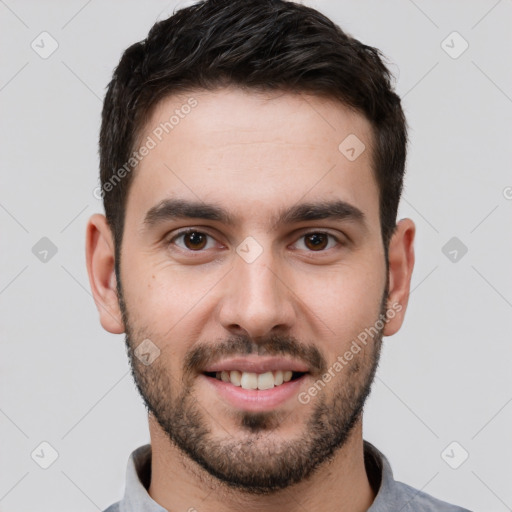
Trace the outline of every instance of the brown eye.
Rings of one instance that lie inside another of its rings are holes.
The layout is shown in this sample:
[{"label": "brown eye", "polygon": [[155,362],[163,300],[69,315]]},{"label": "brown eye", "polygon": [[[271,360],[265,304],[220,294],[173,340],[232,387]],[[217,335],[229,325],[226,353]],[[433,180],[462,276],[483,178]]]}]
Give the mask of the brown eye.
[{"label": "brown eye", "polygon": [[314,251],[323,250],[328,245],[328,241],[329,235],[324,233],[313,233],[305,236],[305,243],[308,248]]},{"label": "brown eye", "polygon": [[189,249],[194,250],[200,250],[204,248],[206,244],[207,239],[205,234],[197,232],[192,232],[184,234],[184,238],[185,244]]},{"label": "brown eye", "polygon": [[[197,252],[207,248],[211,248],[213,240],[211,236],[205,233],[195,230],[187,230],[189,231],[184,231],[178,234],[169,241],[169,245],[175,244],[183,250],[185,250]],[[210,246],[208,247],[209,239],[211,239]]]},{"label": "brown eye", "polygon": [[301,236],[296,244],[298,244],[298,248],[310,252],[326,252],[330,250],[343,245],[343,243],[335,236],[329,233],[319,231],[321,232],[313,232],[307,233]]}]

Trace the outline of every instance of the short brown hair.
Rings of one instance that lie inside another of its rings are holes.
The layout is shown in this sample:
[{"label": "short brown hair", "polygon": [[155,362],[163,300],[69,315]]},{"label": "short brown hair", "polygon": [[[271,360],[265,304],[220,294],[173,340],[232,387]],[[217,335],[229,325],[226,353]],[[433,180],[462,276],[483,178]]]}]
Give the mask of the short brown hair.
[{"label": "short brown hair", "polygon": [[379,50],[363,44],[349,35],[318,11],[297,3],[280,0],[206,0],[176,12],[168,19],[155,23],[146,39],[130,46],[124,53],[109,85],[104,102],[99,143],[100,153],[100,177],[106,218],[113,233],[118,271],[124,224],[126,200],[134,172],[124,172],[121,179],[107,190],[105,186],[128,161],[156,104],[168,95],[196,90],[212,90],[224,86],[235,86],[250,90],[310,93],[337,100],[363,114],[372,126],[374,135],[373,162],[374,171],[379,187],[381,230],[387,260],[388,244],[395,228],[405,169],[407,134],[406,122],[399,98],[392,89],[390,72],[384,64]]}]

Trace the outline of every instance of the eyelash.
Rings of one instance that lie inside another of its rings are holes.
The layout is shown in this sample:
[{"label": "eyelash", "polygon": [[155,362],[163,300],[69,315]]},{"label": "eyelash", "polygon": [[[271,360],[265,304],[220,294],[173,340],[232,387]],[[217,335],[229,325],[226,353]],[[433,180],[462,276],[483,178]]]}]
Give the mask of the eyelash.
[{"label": "eyelash", "polygon": [[[179,238],[184,236],[188,234],[195,233],[201,234],[211,238],[215,238],[213,236],[207,233],[194,228],[188,228],[179,232],[166,242],[166,245],[170,246],[172,244]],[[334,239],[338,246],[343,246],[344,244],[339,238],[332,234],[328,232],[322,231],[311,231],[300,235],[299,240],[311,235],[316,234],[326,235],[332,239]],[[185,251],[189,253],[197,253],[199,254],[205,251],[204,249],[195,251],[178,247],[180,250]],[[325,249],[317,251],[311,250],[307,252],[316,253],[325,253],[331,249]]]}]

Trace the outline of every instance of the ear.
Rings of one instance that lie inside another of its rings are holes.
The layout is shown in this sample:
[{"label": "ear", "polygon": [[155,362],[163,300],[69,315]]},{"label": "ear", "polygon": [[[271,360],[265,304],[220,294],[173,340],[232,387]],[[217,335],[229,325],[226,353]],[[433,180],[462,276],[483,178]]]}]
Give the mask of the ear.
[{"label": "ear", "polygon": [[94,300],[100,316],[100,322],[104,329],[114,334],[120,334],[125,332],[121,311],[119,307],[114,266],[115,258],[115,251],[111,231],[104,215],[96,214],[89,219],[86,230],[86,261],[90,284]]},{"label": "ear", "polygon": [[388,311],[394,311],[394,316],[389,314],[383,333],[386,336],[390,336],[396,333],[401,327],[404,319],[409,297],[411,279],[415,260],[414,249],[415,225],[411,219],[402,219],[397,225],[390,241],[388,254],[389,256],[389,292],[387,304]]}]

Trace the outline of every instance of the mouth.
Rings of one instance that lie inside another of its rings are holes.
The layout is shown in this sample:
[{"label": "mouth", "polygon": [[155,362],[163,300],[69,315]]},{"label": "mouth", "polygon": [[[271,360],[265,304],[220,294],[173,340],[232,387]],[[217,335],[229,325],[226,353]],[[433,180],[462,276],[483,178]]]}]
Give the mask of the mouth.
[{"label": "mouth", "polygon": [[247,390],[267,390],[282,386],[289,382],[300,379],[308,372],[303,372],[288,370],[284,370],[268,371],[260,373],[237,370],[230,371],[225,370],[221,371],[204,372],[204,376]]},{"label": "mouth", "polygon": [[240,410],[259,412],[274,410],[278,407],[293,403],[301,389],[306,386],[308,377],[312,375],[309,366],[303,362],[284,356],[256,356],[250,355],[229,358],[209,364],[200,374],[201,380],[213,394],[231,407]]},{"label": "mouth", "polygon": [[251,412],[268,412],[284,406],[293,406],[301,389],[307,385],[307,379],[311,375],[307,366],[301,363],[283,358],[235,358],[209,366],[200,374],[202,382],[209,388],[211,392],[231,408]]}]

